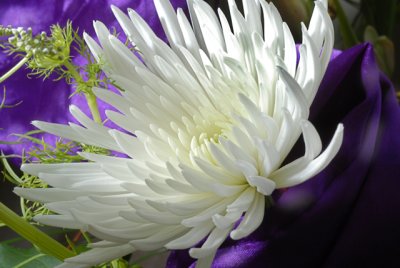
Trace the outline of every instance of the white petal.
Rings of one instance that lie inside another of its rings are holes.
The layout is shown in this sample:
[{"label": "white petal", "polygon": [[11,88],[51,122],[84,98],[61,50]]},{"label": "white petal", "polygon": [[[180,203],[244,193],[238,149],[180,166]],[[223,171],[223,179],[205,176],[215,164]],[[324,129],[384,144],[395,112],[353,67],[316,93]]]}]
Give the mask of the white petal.
[{"label": "white petal", "polygon": [[288,73],[293,77],[294,77],[296,69],[297,54],[294,40],[289,28],[286,23],[283,23],[283,29],[285,44],[285,53],[284,60]]},{"label": "white petal", "polygon": [[283,188],[293,186],[298,184],[312,177],[318,173],[327,166],[337,153],[339,150],[343,140],[343,125],[339,124],[331,141],[325,151],[301,170],[300,170],[289,177],[279,177],[279,169],[275,174],[271,174],[271,178],[276,182],[277,188]]},{"label": "white petal", "polygon": [[197,243],[210,233],[210,232],[214,226],[211,222],[206,222],[202,224],[193,228],[188,232],[182,236],[166,244],[165,247],[169,249],[185,249],[189,248]]},{"label": "white petal", "polygon": [[166,0],[154,0],[154,4],[156,8],[159,17],[169,41],[172,45],[178,44],[179,45],[184,45],[184,43],[182,35],[176,15],[172,6],[170,2]]},{"label": "white petal", "polygon": [[72,200],[76,198],[81,196],[85,196],[89,194],[89,192],[78,191],[76,190],[71,190],[52,188],[23,188],[17,187],[12,191],[18,195],[32,201],[37,201],[45,203],[49,202],[62,201]]},{"label": "white petal", "polygon": [[214,229],[207,238],[207,239],[200,248],[191,248],[189,251],[190,256],[194,258],[204,258],[215,253],[216,249],[223,243],[229,233],[230,229],[231,228],[223,229],[214,228]]},{"label": "white petal", "polygon": [[85,225],[76,221],[72,216],[68,215],[38,215],[33,218],[33,220],[41,223],[46,225],[63,228],[76,229],[86,229]]},{"label": "white petal", "polygon": [[157,231],[152,235],[144,239],[130,241],[130,244],[137,248],[141,250],[154,250],[162,248],[166,243],[179,237],[184,233],[186,232],[187,228],[178,225],[176,226],[164,227],[161,231]]},{"label": "white petal", "polygon": [[260,176],[252,176],[248,178],[248,180],[250,185],[257,188],[257,191],[262,194],[267,196],[272,194],[271,193],[275,190],[275,182],[267,178]]},{"label": "white petal", "polygon": [[237,240],[247,236],[259,227],[264,217],[265,199],[263,195],[259,194],[257,194],[254,201],[250,208],[246,213],[238,227],[230,233],[231,238],[235,240]]},{"label": "white petal", "polygon": [[127,255],[135,250],[135,248],[128,244],[117,246],[107,248],[98,248],[92,249],[77,256],[70,258],[65,259],[64,261],[75,265],[80,264],[86,264],[91,266],[96,264],[101,263],[115,259],[122,256]]}]

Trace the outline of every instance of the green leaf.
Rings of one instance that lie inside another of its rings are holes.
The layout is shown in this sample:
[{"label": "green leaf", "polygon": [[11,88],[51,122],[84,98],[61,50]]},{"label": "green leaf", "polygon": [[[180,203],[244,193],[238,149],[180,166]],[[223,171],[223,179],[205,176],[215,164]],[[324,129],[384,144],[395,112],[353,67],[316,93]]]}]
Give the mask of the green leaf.
[{"label": "green leaf", "polygon": [[364,40],[369,42],[373,44],[374,48],[374,52],[379,66],[384,73],[389,77],[391,77],[394,71],[395,65],[395,50],[394,43],[386,36],[379,36],[379,35],[375,28],[369,25],[366,28],[364,32]]},{"label": "green leaf", "polygon": [[333,2],[336,12],[337,17],[339,21],[339,28],[340,32],[343,42],[344,47],[347,48],[351,47],[355,45],[359,42],[355,33],[350,23],[349,22],[345,12],[344,11],[339,0],[334,0],[331,2]]},{"label": "green leaf", "polygon": [[387,0],[383,1],[371,0],[364,0],[360,1],[361,7],[361,11],[367,24],[374,26],[379,34],[380,35],[384,35],[388,36],[388,38],[392,39],[396,38],[395,33],[396,21],[399,21],[396,17],[396,11],[397,13],[396,7],[400,2],[397,0]]},{"label": "green leaf", "polygon": [[29,249],[22,248],[18,248],[2,243],[0,246],[0,268],[18,267],[29,268],[51,268],[61,263],[60,261],[55,258],[41,253],[36,250],[36,248],[27,248]]}]

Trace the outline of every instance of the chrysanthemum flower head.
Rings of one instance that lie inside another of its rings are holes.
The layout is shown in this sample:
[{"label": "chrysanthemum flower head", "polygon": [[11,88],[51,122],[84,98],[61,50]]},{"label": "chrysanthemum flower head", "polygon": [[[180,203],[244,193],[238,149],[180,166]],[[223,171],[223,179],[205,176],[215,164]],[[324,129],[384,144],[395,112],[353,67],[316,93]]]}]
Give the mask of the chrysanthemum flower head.
[{"label": "chrysanthemum flower head", "polygon": [[[308,121],[309,109],[330,59],[333,41],[333,27],[327,12],[327,1],[316,1],[309,28],[302,25],[303,41],[299,48],[299,59],[297,63],[296,46],[289,30],[273,5],[261,0],[243,0],[244,16],[237,8],[234,1],[229,1],[231,25],[220,10],[217,15],[208,4],[200,0],[188,0],[191,23],[180,8],[176,14],[168,0],[154,0],[157,10],[170,45],[160,40],[134,10],[129,10],[127,15],[114,6],[113,11],[126,34],[140,52],[135,54],[108,31],[107,27],[100,22],[94,22],[99,44],[86,34],[85,39],[95,58],[104,62],[104,72],[124,90],[117,94],[105,89],[93,90],[98,97],[116,108],[119,112],[107,111],[107,117],[125,131],[107,128],[92,121],[78,107],[72,106],[70,111],[81,124],[60,125],[42,122],[33,122],[38,128],[69,139],[123,153],[128,157],[107,156],[87,153],[80,154],[89,162],[57,164],[29,164],[22,167],[24,171],[38,176],[53,187],[48,189],[16,189],[17,193],[29,199],[40,201],[57,214],[37,217],[38,222],[59,227],[84,229],[102,240],[91,245],[93,249],[76,257],[66,260],[66,264],[89,266],[127,254],[135,250],[178,249],[190,249],[190,256],[198,259],[197,267],[209,267],[218,248],[228,236],[235,240],[245,237],[258,228],[264,218],[266,198],[276,189],[294,186],[311,178],[327,166],[340,148],[344,128],[339,125],[330,143],[323,152],[320,138],[314,126]],[[292,162],[282,164],[302,133],[306,154]]]}]

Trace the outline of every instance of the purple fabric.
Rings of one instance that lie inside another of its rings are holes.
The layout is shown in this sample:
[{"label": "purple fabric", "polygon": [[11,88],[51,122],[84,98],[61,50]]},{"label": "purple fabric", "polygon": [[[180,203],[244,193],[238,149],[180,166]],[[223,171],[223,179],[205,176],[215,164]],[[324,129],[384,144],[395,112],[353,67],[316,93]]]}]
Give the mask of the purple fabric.
[{"label": "purple fabric", "polygon": [[[110,9],[110,5],[115,5],[125,12],[127,8],[135,9],[149,24],[159,36],[165,39],[165,35],[155,11],[153,1],[147,0],[57,0],[1,0],[0,5],[0,24],[25,27],[32,27],[34,32],[48,31],[50,25],[57,23],[64,26],[68,19],[72,20],[74,28],[79,27],[81,33],[85,31],[91,35],[95,36],[92,24],[92,20],[102,20],[109,28],[115,27],[122,32]],[[36,120],[63,123],[74,121],[68,111],[68,107],[71,103],[76,104],[88,114],[90,113],[83,95],[76,95],[72,98],[68,98],[74,90],[62,81],[54,82],[51,78],[44,81],[40,78],[27,78],[28,72],[23,68],[1,84],[0,100],[3,94],[2,89],[6,86],[6,104],[11,105],[23,101],[18,107],[0,109],[0,141],[14,141],[18,138],[10,134],[22,134],[35,128],[29,122]],[[20,154],[22,150],[29,150],[31,143],[26,140],[23,144],[13,145],[0,145],[0,149],[6,154]],[[0,75],[6,73],[18,60],[0,53]],[[174,7],[186,7],[186,0],[172,0]],[[56,139],[50,135],[45,134],[46,140],[51,142]],[[103,111],[109,107],[103,103],[100,103],[100,110]],[[82,58],[78,57],[74,60],[79,63],[83,62]]]},{"label": "purple fabric", "polygon": [[[327,144],[339,122],[344,122],[344,140],[341,150],[329,166],[316,177],[301,185],[276,194],[276,205],[267,211],[262,226],[248,237],[239,241],[226,240],[218,252],[212,267],[224,268],[233,267],[368,267],[400,267],[400,200],[398,192],[400,181],[400,112],[391,83],[379,71],[374,59],[372,46],[364,44],[345,51],[332,60],[311,110],[311,120],[321,135],[323,142]],[[167,268],[194,267],[194,260],[189,257],[187,251],[175,251],[170,254]],[[300,141],[292,151],[292,157],[302,153]]]}]

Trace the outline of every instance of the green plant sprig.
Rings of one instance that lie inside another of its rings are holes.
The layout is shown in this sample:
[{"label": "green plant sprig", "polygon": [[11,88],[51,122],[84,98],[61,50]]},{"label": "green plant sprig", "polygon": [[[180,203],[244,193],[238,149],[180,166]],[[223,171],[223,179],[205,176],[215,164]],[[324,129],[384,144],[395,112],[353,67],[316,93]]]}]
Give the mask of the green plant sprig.
[{"label": "green plant sprig", "polygon": [[[105,77],[102,71],[102,62],[94,62],[88,48],[83,39],[79,36],[78,29],[74,30],[69,20],[64,28],[58,25],[51,26],[50,35],[45,32],[33,36],[31,27],[26,30],[21,27],[16,28],[0,26],[0,36],[10,36],[7,40],[0,45],[9,55],[15,54],[17,57],[21,58],[19,62],[0,78],[0,83],[4,81],[12,75],[24,65],[32,72],[27,76],[36,76],[45,78],[49,78],[52,73],[56,75],[55,81],[63,79],[75,88],[74,94],[79,93],[84,93],[94,121],[102,125],[102,121],[98,107],[97,100],[92,90],[93,87],[101,86],[105,87],[113,83]],[[71,52],[73,45],[76,51],[86,59],[87,64],[83,66],[75,65],[72,59]]]}]

